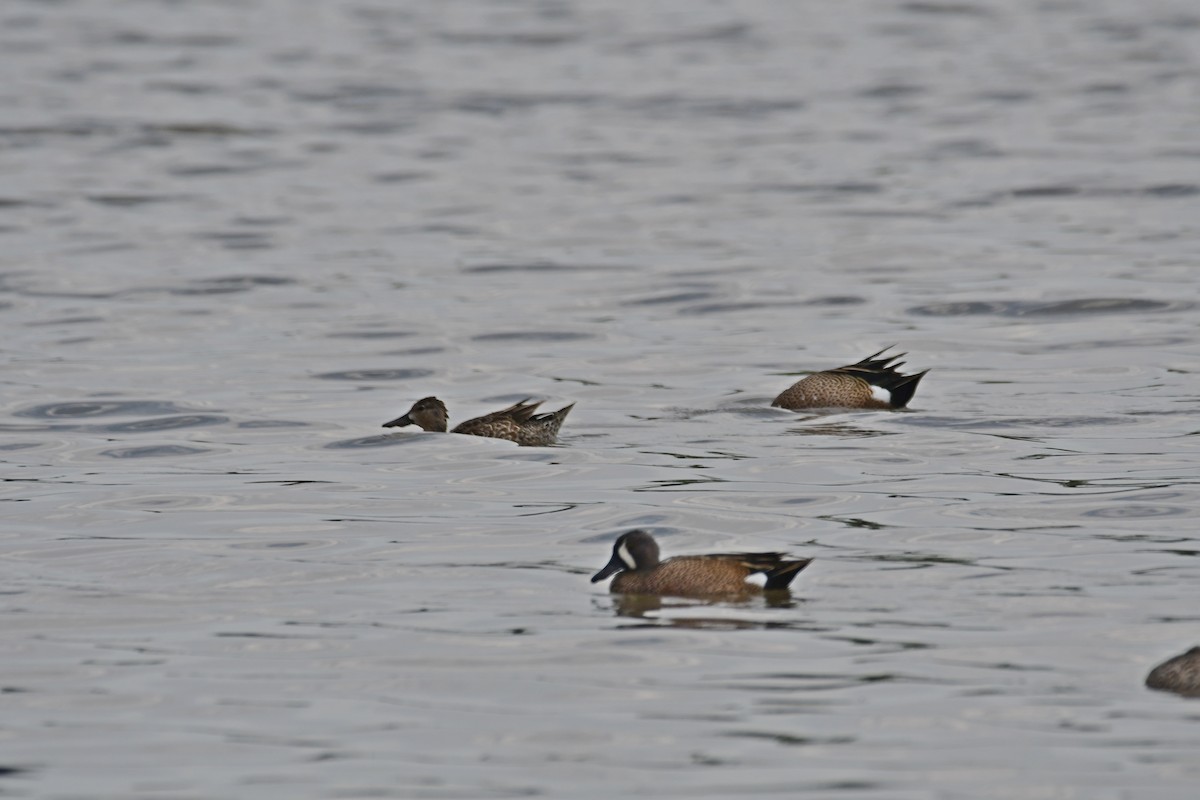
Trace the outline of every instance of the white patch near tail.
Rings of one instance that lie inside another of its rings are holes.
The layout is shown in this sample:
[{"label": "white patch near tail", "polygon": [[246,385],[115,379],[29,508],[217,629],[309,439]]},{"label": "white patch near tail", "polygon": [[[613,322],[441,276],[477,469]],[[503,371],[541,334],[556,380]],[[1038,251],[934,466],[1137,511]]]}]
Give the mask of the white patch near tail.
[{"label": "white patch near tail", "polygon": [[636,562],[627,548],[627,543],[623,542],[617,550],[617,555],[629,570],[635,570],[637,566]]},{"label": "white patch near tail", "polygon": [[892,396],[890,391],[882,387],[871,384],[871,395],[874,400],[885,403],[890,404],[892,403]]},{"label": "white patch near tail", "polygon": [[759,588],[765,587],[769,576],[762,572],[755,572],[745,578],[746,583],[761,587]]}]

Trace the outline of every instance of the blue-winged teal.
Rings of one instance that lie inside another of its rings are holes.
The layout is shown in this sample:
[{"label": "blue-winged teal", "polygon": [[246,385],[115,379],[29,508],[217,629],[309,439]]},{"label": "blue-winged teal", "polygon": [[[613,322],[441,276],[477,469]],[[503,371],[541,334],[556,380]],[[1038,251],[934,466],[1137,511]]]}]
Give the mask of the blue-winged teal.
[{"label": "blue-winged teal", "polygon": [[[612,558],[591,580],[594,584],[617,572],[609,591],[616,593],[671,595],[686,597],[725,595],[746,595],[762,590],[785,590],[798,573],[810,563],[811,559],[795,559],[785,554],[776,552],[719,554],[680,556],[660,561],[658,543],[643,530],[633,530],[622,535],[614,542]],[[766,576],[765,586],[761,587],[747,581],[750,576],[760,573]]]},{"label": "blue-winged teal", "polygon": [[1183,696],[1200,698],[1200,647],[1194,647],[1188,651],[1172,658],[1155,667],[1146,678],[1146,686],[1153,689],[1172,692]]},{"label": "blue-winged teal", "polygon": [[[531,402],[524,400],[504,409],[476,418],[468,420],[456,426],[452,432],[457,433],[509,440],[524,446],[541,446],[554,444],[559,430],[567,415],[573,407],[573,403],[554,412],[539,414],[535,413],[541,402]],[[383,427],[400,427],[415,424],[427,432],[447,432],[448,414],[445,404],[436,397],[426,397],[416,402],[407,413],[383,425]]]},{"label": "blue-winged teal", "polygon": [[797,382],[783,392],[772,402],[772,406],[793,410],[823,408],[901,409],[907,405],[915,393],[918,383],[928,370],[910,375],[901,374],[898,369],[904,362],[892,363],[906,354],[879,358],[890,346],[854,364],[812,374]]}]

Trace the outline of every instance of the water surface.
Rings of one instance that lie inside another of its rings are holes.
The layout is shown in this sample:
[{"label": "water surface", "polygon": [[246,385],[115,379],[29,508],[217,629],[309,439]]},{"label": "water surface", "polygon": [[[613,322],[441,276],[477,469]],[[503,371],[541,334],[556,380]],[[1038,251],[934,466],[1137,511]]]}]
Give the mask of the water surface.
[{"label": "water surface", "polygon": [[[1200,168],[1200,17],[1190,2],[1092,3],[454,2],[196,3],[11,2],[0,13],[4,119],[0,124],[0,315],[6,330],[0,424],[3,652],[0,794],[42,798],[480,798],[489,797],[1192,798],[1199,778],[1200,705],[1142,687],[1151,666],[1200,642],[1196,392]],[[622,530],[651,529],[667,553],[781,549],[816,558],[786,602],[622,604],[588,581]],[[806,371],[846,364],[894,342],[927,377],[907,413],[796,414],[768,408],[772,397]],[[379,427],[432,393],[460,420],[530,397],[577,405],[554,449]]]}]

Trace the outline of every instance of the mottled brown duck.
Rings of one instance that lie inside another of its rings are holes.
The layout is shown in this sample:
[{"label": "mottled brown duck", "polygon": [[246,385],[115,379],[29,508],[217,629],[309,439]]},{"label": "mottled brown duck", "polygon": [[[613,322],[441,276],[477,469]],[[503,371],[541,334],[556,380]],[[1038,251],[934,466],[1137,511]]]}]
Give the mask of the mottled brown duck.
[{"label": "mottled brown duck", "polygon": [[888,347],[856,363],[812,374],[800,380],[784,391],[772,402],[772,406],[793,410],[820,408],[897,409],[905,408],[912,398],[920,381],[929,370],[907,376],[897,370],[905,362],[897,362],[905,353],[880,358]]},{"label": "mottled brown duck", "polygon": [[[535,413],[541,403],[524,400],[509,407],[459,424],[451,432],[455,433],[509,440],[524,446],[542,446],[555,444],[561,425],[573,407],[573,403],[553,412],[539,414]],[[445,404],[436,397],[427,397],[417,401],[404,415],[385,423],[382,427],[401,427],[414,424],[426,431],[435,432],[446,432],[448,427],[448,414]]]}]

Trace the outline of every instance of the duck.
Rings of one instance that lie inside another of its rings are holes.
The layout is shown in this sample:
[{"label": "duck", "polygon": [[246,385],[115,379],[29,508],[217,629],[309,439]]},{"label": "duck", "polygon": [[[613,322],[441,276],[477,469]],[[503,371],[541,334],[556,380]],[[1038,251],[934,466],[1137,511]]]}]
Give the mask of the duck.
[{"label": "duck", "polygon": [[1176,693],[1185,697],[1200,698],[1200,646],[1197,646],[1156,666],[1147,676],[1145,684],[1148,688]]},{"label": "duck", "polygon": [[[639,529],[623,533],[613,544],[611,560],[590,579],[593,584],[615,574],[610,586],[611,593],[666,595],[681,597],[745,596],[762,591],[786,590],[796,575],[811,563],[812,559],[796,558],[777,552],[762,552],[686,555],[661,560],[658,544],[648,532]],[[756,574],[765,574],[765,585],[761,587],[747,579]]]},{"label": "duck", "polygon": [[920,381],[929,371],[906,375],[897,370],[905,362],[897,362],[905,353],[880,358],[891,345],[855,363],[811,374],[795,383],[776,397],[771,405],[789,410],[798,410],[816,408],[844,408],[897,410],[905,408],[911,400]]},{"label": "duck", "polygon": [[[542,402],[531,402],[528,398],[511,406],[459,424],[451,432],[455,433],[509,440],[523,446],[543,446],[555,444],[562,423],[575,404],[570,404],[554,412],[539,414],[535,413]],[[445,405],[439,398],[430,396],[419,400],[403,415],[383,424],[383,427],[402,427],[414,424],[428,432],[446,432],[448,425],[448,413]]]}]

